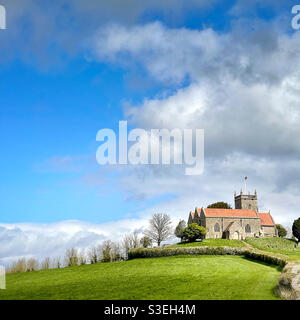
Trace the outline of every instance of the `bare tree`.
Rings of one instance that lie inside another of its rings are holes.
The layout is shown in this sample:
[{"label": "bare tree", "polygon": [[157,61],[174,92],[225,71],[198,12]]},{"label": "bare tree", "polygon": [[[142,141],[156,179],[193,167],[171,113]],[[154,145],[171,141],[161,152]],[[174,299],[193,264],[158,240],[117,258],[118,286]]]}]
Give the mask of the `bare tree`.
[{"label": "bare tree", "polygon": [[118,261],[122,260],[121,249],[119,244],[114,242],[113,244],[112,242],[111,249],[111,261]]},{"label": "bare tree", "polygon": [[140,245],[140,240],[137,232],[134,232],[132,235],[132,247],[134,248],[138,248]]},{"label": "bare tree", "polygon": [[104,262],[110,262],[111,260],[112,243],[110,240],[108,240],[104,242],[102,248],[102,257],[101,261]]},{"label": "bare tree", "polygon": [[138,236],[139,235],[135,232],[132,234],[126,234],[123,238],[122,242],[122,246],[124,250],[125,254],[125,258],[127,259],[128,255],[128,251],[131,249],[139,247],[140,242]]},{"label": "bare tree", "polygon": [[171,220],[169,216],[167,214],[157,213],[152,216],[152,217],[149,221],[149,228],[144,231],[144,235],[148,237],[152,240],[157,243],[158,246],[160,246],[161,242],[167,240],[172,234]]},{"label": "bare tree", "polygon": [[34,271],[38,270],[39,265],[38,261],[34,258],[30,258],[27,260],[26,267],[27,271]]},{"label": "bare tree", "polygon": [[49,257],[46,257],[41,263],[41,270],[46,270],[50,269],[50,267],[51,261]]},{"label": "bare tree", "polygon": [[85,265],[87,262],[86,256],[84,251],[81,251],[79,254],[79,265]]},{"label": "bare tree", "polygon": [[25,258],[21,258],[11,264],[7,271],[9,273],[17,273],[26,272],[26,260]]},{"label": "bare tree", "polygon": [[62,267],[61,260],[61,259],[62,258],[58,257],[54,259],[54,261],[53,265],[54,263],[53,267],[56,268],[61,268]]},{"label": "bare tree", "polygon": [[91,265],[92,264],[97,263],[98,261],[98,251],[96,246],[92,246],[94,247],[90,248],[87,255],[88,255],[88,259]]},{"label": "bare tree", "polygon": [[77,266],[79,261],[79,259],[77,249],[73,248],[66,250],[65,259],[65,265],[68,267]]}]

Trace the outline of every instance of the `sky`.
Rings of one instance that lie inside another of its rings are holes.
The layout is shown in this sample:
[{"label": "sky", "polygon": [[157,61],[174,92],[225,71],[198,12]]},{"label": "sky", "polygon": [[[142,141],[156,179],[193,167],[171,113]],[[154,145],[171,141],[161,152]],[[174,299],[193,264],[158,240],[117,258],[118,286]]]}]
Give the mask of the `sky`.
[{"label": "sky", "polygon": [[[299,69],[300,65],[300,32],[291,27],[292,14],[291,9],[298,1],[260,0],[229,1],[209,0],[151,0],[147,1],[129,0],[94,1],[64,0],[47,2],[36,0],[0,0],[7,12],[7,30],[0,30],[0,142],[1,148],[0,263],[5,264],[19,257],[38,257],[62,255],[67,248],[73,247],[83,248],[108,239],[119,241],[124,234],[136,231],[141,233],[152,213],[161,212],[169,214],[175,224],[180,219],[187,220],[189,211],[217,201],[225,201],[233,204],[233,193],[243,188],[243,177],[248,175],[248,187],[251,192],[257,190],[260,211],[271,211],[276,222],[289,226],[299,217],[300,187],[300,105]],[[182,167],[174,165],[122,165],[100,166],[95,159],[99,144],[95,136],[100,129],[110,128],[116,131],[121,120],[127,120],[129,128],[141,128],[148,130],[155,128],[200,128],[205,130],[205,168],[202,175],[186,176]]]}]

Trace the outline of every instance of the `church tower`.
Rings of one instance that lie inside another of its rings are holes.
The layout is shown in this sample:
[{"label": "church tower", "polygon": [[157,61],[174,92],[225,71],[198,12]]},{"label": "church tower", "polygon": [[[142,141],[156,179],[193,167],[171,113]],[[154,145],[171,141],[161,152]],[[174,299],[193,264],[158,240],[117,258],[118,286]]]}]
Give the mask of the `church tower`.
[{"label": "church tower", "polygon": [[235,202],[235,209],[251,209],[256,211],[257,213],[258,211],[258,207],[257,194],[256,189],[254,195],[247,194],[243,194],[242,189],[239,195],[238,194],[237,196],[235,192],[234,198]]}]

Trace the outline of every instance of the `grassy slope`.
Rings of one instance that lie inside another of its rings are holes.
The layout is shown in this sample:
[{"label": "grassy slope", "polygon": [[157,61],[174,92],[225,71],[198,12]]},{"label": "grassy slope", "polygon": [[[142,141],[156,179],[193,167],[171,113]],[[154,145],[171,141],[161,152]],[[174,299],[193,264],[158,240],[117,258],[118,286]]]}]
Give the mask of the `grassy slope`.
[{"label": "grassy slope", "polygon": [[290,260],[300,260],[300,247],[295,248],[295,242],[292,240],[280,238],[249,238],[245,241],[254,247],[262,250],[277,253],[283,254],[288,256]]},{"label": "grassy slope", "polygon": [[169,247],[188,247],[207,246],[212,246],[219,247],[223,246],[234,247],[240,247],[244,246],[244,243],[243,242],[238,240],[218,239],[204,239],[204,240],[200,242],[182,243],[178,243],[171,246]]},{"label": "grassy slope", "polygon": [[0,299],[275,299],[273,290],[280,272],[277,268],[249,260],[239,256],[179,256],[175,257],[169,257],[146,259],[139,259],[116,263],[103,263],[70,268],[34,272],[18,274],[7,275],[7,290],[0,290]]}]

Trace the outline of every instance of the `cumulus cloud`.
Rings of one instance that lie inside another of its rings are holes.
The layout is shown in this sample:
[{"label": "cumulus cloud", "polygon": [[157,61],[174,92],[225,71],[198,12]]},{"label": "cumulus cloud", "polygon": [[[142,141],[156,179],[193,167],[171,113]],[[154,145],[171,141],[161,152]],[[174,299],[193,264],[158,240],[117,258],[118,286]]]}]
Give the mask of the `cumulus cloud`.
[{"label": "cumulus cloud", "polygon": [[65,221],[49,224],[29,223],[7,224],[0,224],[0,240],[1,244],[0,251],[0,264],[7,265],[18,258],[27,257],[34,257],[40,259],[49,256],[54,258],[64,256],[66,250],[73,247],[86,250],[92,246],[100,244],[104,241],[109,239],[115,241],[120,241],[125,234],[140,230],[145,224],[147,220],[139,219],[129,219],[120,221],[100,224],[95,224],[79,221]]},{"label": "cumulus cloud", "polygon": [[172,91],[163,90],[158,97],[147,98],[139,105],[126,104],[125,113],[135,125],[146,129],[157,128],[205,128],[205,171],[202,176],[192,177],[185,177],[181,167],[145,167],[125,169],[126,173],[121,179],[124,190],[137,197],[145,198],[164,193],[177,195],[176,200],[171,200],[166,208],[170,212],[175,212],[179,202],[189,210],[195,205],[206,205],[211,201],[223,199],[231,202],[233,190],[239,190],[241,185],[240,178],[246,174],[251,177],[253,192],[255,187],[260,191],[260,209],[271,210],[277,222],[289,223],[299,214],[296,203],[300,200],[298,194],[300,186],[298,169],[300,152],[298,140],[299,134],[299,76],[297,71],[300,63],[300,33],[285,33],[272,24],[262,24],[262,29],[242,31],[235,29],[227,33],[218,33],[212,29],[194,30],[183,28],[170,28],[158,22],[130,27],[113,24],[101,29],[94,38],[94,54],[97,60],[120,64],[127,68],[137,64],[143,67],[149,75],[164,85],[174,84],[181,85],[188,79],[188,84]]},{"label": "cumulus cloud", "polygon": [[220,81],[226,77],[230,77],[248,84],[260,83],[260,82],[269,84],[281,82],[284,78],[294,72],[299,64],[299,49],[300,36],[298,32],[291,35],[281,33],[271,24],[263,24],[261,29],[242,32],[237,28],[228,33],[218,33],[212,29],[194,30],[183,28],[168,28],[160,22],[155,22],[144,25],[127,26],[115,24],[101,28],[94,38],[94,54],[100,60],[122,63],[128,66],[130,61],[135,64],[139,63],[156,79],[163,82],[182,82],[187,76],[193,81],[207,80]]},{"label": "cumulus cloud", "polygon": [[269,33],[264,37],[262,32],[255,34],[250,33],[247,39],[237,39],[233,33],[220,35],[210,29],[200,31],[184,29],[170,29],[157,22],[142,26],[128,27],[114,25],[100,30],[95,39],[95,52],[99,60],[122,62],[124,57],[131,58],[134,63],[139,62],[146,68],[150,75],[164,82],[165,80],[182,81],[187,75],[190,79],[190,85],[171,94],[153,99],[147,99],[140,105],[133,107],[127,107],[127,114],[138,124],[148,128],[164,127],[168,128],[181,127],[204,127],[206,131],[207,146],[211,152],[224,149],[228,152],[241,151],[253,153],[259,152],[271,155],[271,153],[283,154],[292,153],[299,154],[299,144],[295,143],[299,133],[298,125],[299,119],[299,76],[297,72],[300,61],[300,34],[296,33],[290,35]]},{"label": "cumulus cloud", "polygon": [[209,7],[218,0],[211,1],[205,0],[194,0],[190,1],[178,0],[175,5],[173,0],[150,0],[146,1],[132,0],[125,1],[121,0],[100,1],[88,0],[84,1],[80,0],[54,0],[48,3],[44,1],[32,0],[24,0],[20,1],[12,0],[2,0],[0,4],[5,6],[7,13],[7,30],[0,33],[0,63],[16,59],[20,59],[24,62],[43,68],[62,68],[69,58],[74,58],[79,54],[83,54],[86,43],[86,38],[98,28],[109,21],[118,21],[127,25],[135,24],[143,15],[149,11],[154,12],[158,11],[163,14],[167,19],[174,16],[181,17],[188,9],[192,8],[201,10],[204,8]]}]

